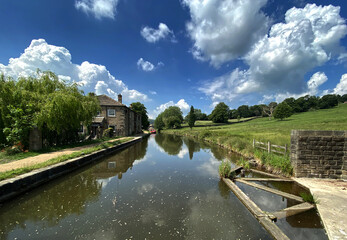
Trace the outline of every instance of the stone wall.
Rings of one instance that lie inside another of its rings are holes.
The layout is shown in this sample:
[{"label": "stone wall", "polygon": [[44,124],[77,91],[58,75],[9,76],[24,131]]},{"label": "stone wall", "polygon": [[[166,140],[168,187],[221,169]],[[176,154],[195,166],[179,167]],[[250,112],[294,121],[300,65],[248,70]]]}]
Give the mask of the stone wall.
[{"label": "stone wall", "polygon": [[29,150],[33,151],[37,151],[42,149],[42,132],[36,127],[35,127],[30,131],[29,138]]},{"label": "stone wall", "polygon": [[292,130],[291,135],[291,160],[294,171],[294,177],[322,178],[347,179],[347,131],[322,131],[300,130]]}]

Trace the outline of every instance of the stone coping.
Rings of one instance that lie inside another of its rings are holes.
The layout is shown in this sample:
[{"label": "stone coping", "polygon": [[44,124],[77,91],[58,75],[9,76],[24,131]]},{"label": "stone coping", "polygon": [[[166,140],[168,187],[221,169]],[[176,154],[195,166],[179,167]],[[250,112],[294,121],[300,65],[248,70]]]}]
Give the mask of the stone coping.
[{"label": "stone coping", "polygon": [[4,202],[40,185],[66,174],[78,169],[90,163],[98,160],[103,157],[113,153],[120,150],[124,149],[142,140],[148,134],[146,134],[121,144],[110,147],[106,149],[99,150],[95,152],[62,162],[49,166],[31,171],[31,172],[20,175],[16,177],[0,181],[0,203]]}]

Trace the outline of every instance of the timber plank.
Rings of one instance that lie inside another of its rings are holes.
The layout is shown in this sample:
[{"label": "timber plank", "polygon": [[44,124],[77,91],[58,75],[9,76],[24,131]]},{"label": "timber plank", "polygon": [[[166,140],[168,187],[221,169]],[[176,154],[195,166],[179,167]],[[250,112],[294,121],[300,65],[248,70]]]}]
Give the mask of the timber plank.
[{"label": "timber plank", "polygon": [[247,181],[245,181],[241,179],[235,179],[236,181],[249,185],[253,187],[258,188],[262,190],[270,192],[275,194],[278,195],[291,199],[295,200],[299,202],[304,202],[304,201],[301,197],[291,194],[287,193],[274,189],[264,186],[254,183]]}]

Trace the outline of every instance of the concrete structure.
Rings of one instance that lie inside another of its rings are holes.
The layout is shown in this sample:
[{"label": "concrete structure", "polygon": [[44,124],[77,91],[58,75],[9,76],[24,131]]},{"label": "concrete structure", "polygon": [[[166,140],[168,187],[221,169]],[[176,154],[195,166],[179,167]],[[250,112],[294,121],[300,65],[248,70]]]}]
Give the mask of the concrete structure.
[{"label": "concrete structure", "polygon": [[118,96],[118,101],[115,100],[105,95],[101,95],[97,96],[101,106],[101,110],[98,114],[93,120],[91,127],[91,132],[92,136],[101,135],[104,130],[108,128],[112,128],[116,136],[128,136],[143,132],[142,131],[141,115],[135,112],[122,103],[122,96],[120,93]]},{"label": "concrete structure", "polygon": [[291,137],[291,160],[294,171],[294,177],[320,178],[347,179],[347,131],[320,131],[298,130],[292,130]]}]

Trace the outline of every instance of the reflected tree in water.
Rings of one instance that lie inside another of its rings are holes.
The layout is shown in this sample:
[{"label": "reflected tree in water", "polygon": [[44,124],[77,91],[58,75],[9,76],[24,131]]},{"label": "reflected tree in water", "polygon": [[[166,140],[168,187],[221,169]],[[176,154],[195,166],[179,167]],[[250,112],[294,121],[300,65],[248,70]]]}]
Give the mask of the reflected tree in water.
[{"label": "reflected tree in water", "polygon": [[[91,170],[88,170],[80,174],[72,177],[67,181],[53,182],[31,192],[25,201],[19,198],[7,203],[0,207],[0,222],[1,226],[0,235],[0,239],[6,239],[9,232],[18,227],[25,229],[28,222],[36,224],[40,223],[45,227],[57,226],[62,219],[72,214],[80,215],[84,213],[87,203],[97,201],[100,194],[101,194],[102,184],[97,181]],[[18,207],[19,205],[20,211],[13,212],[12,207]],[[52,185],[56,185],[53,189]]]},{"label": "reflected tree in water", "polygon": [[183,141],[181,137],[173,135],[165,134],[158,134],[155,136],[155,140],[158,145],[167,153],[170,155],[178,155],[181,150],[183,145]]},{"label": "reflected tree in water", "polygon": [[192,159],[194,154],[194,152],[199,152],[201,148],[200,147],[200,143],[193,140],[189,138],[184,138],[183,140],[188,149],[189,153],[189,158]]}]

